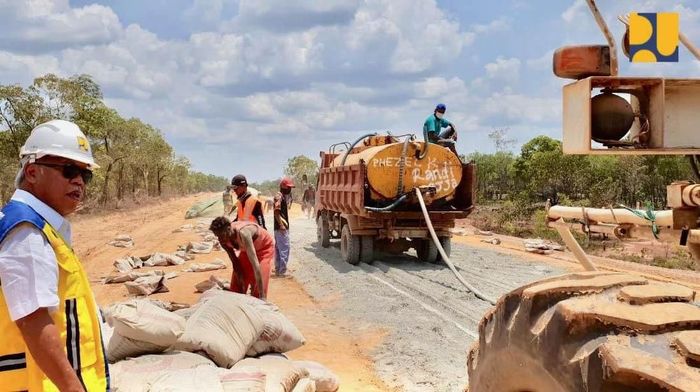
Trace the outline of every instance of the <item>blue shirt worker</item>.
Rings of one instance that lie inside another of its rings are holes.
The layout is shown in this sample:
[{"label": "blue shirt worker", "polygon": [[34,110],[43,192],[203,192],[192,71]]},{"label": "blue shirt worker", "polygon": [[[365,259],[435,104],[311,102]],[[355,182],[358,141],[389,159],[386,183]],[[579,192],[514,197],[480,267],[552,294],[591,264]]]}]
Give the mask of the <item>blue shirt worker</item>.
[{"label": "blue shirt worker", "polygon": [[445,118],[444,115],[447,107],[441,103],[436,106],[433,114],[427,117],[424,123],[423,130],[427,137],[426,142],[429,142],[438,144],[448,148],[457,155],[455,144],[457,140],[457,134],[454,124]]}]

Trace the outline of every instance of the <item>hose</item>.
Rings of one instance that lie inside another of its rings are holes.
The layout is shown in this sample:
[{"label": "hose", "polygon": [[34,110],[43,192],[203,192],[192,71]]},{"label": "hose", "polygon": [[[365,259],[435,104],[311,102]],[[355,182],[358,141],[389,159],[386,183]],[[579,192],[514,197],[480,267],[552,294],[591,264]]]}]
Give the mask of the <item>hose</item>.
[{"label": "hose", "polygon": [[440,254],[445,262],[455,275],[458,280],[471,292],[478,298],[490,303],[491,305],[495,305],[496,301],[493,299],[488,297],[469,284],[456,269],[445,252],[436,234],[429,216],[426,206],[419,188],[415,188],[416,193],[428,228],[432,238]]},{"label": "hose", "polygon": [[424,148],[417,157],[418,161],[424,159],[427,154],[428,148],[430,142],[429,141],[427,128],[424,127],[423,133],[425,146],[424,147]]},{"label": "hose", "polygon": [[393,210],[393,209],[401,203],[407,198],[407,194],[404,194],[391,204],[389,206],[383,207],[365,207],[366,210],[374,212],[384,212]]},{"label": "hose", "polygon": [[364,135],[359,138],[354,142],[353,142],[345,153],[343,157],[340,165],[343,166],[350,152],[359,142],[368,137],[377,135],[377,133],[371,133]]}]

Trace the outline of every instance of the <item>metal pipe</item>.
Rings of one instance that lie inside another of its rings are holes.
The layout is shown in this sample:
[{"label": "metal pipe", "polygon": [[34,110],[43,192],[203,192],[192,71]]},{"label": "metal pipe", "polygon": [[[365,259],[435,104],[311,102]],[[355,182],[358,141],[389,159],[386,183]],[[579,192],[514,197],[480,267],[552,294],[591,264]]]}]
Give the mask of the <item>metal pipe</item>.
[{"label": "metal pipe", "polygon": [[371,133],[364,135],[356,140],[357,141],[353,142],[345,153],[341,161],[341,166],[343,166],[350,152],[359,142],[368,137],[377,135],[376,131],[375,133]]},{"label": "metal pipe", "polygon": [[555,227],[555,228],[564,242],[567,247],[569,248],[576,258],[586,271],[596,271],[597,269],[588,257],[585,252],[578,243],[568,227],[566,225],[564,222],[557,222],[551,225]]},{"label": "metal pipe", "polygon": [[679,39],[682,44],[695,56],[697,60],[700,60],[700,50],[691,43],[687,37],[686,35],[681,32],[679,32]]},{"label": "metal pipe", "polygon": [[460,282],[471,292],[478,298],[490,303],[492,305],[496,305],[496,300],[486,296],[468,283],[456,269],[444,250],[444,249],[440,243],[433,226],[424,201],[422,195],[420,188],[415,188],[416,193],[429,231],[434,242],[438,250],[444,261],[452,271]]},{"label": "metal pipe", "polygon": [[383,207],[365,207],[366,210],[373,212],[384,212],[393,210],[396,207],[401,203],[407,198],[407,194],[404,194],[391,204],[389,206]]},{"label": "metal pipe", "polygon": [[618,65],[617,50],[614,38],[607,25],[607,24],[602,16],[595,3],[595,0],[587,0],[587,3],[598,25],[606,39],[610,48],[610,62],[611,76],[618,76]]},{"label": "metal pipe", "polygon": [[[587,218],[592,221],[600,223],[615,223],[619,224],[626,223],[648,226],[652,225],[651,221],[640,217],[625,209],[608,209],[557,206],[551,206],[547,212],[548,217],[554,220],[561,218],[574,219],[582,219]],[[656,224],[660,226],[673,226],[673,214],[672,210],[654,211]]]}]

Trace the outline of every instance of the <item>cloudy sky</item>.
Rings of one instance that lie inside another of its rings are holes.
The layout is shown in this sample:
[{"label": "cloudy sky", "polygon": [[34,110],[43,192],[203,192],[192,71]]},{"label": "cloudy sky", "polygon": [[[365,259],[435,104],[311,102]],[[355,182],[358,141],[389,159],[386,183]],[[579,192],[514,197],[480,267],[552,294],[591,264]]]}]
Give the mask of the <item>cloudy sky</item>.
[{"label": "cloudy sky", "polygon": [[[103,87],[107,103],[126,117],[136,116],[160,128],[179,154],[187,156],[197,170],[229,177],[241,171],[252,181],[277,178],[287,158],[301,153],[316,159],[320,150],[335,142],[351,140],[369,131],[420,132],[424,119],[439,101],[448,105],[447,117],[458,125],[460,152],[494,151],[487,135],[492,129],[505,127],[520,144],[539,134],[560,137],[560,94],[563,83],[551,73],[551,52],[566,44],[604,42],[583,0],[318,0],[115,0],[0,0],[0,84],[29,84],[34,77],[50,72],[65,76],[88,72]],[[620,39],[622,28],[615,16],[631,11],[646,12],[679,11],[682,31],[700,46],[700,0],[598,0],[598,4]],[[692,60],[690,53],[681,47],[680,64],[630,64],[623,58],[620,65],[622,74],[700,77],[700,62]]]}]

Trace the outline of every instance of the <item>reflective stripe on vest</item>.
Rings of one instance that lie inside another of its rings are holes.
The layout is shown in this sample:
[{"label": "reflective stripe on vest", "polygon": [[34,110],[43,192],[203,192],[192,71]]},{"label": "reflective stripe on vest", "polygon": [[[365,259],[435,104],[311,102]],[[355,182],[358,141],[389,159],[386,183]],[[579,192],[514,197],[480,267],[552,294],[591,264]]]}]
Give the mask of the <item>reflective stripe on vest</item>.
[{"label": "reflective stripe on vest", "polygon": [[[13,228],[22,223],[32,224],[41,231],[56,255],[58,267],[58,289],[59,305],[57,310],[50,314],[58,330],[61,341],[65,343],[65,351],[69,362],[87,391],[109,391],[109,374],[102,341],[100,323],[97,308],[87,277],[80,263],[72,250],[54,229],[26,204],[12,201],[2,209],[3,216],[0,220],[0,243]],[[57,387],[52,383],[39,367],[26,346],[20,330],[12,320],[5,301],[4,294],[0,291],[0,358],[0,390],[58,391]]]},{"label": "reflective stripe on vest", "polygon": [[257,219],[253,215],[253,211],[258,200],[254,196],[250,195],[246,200],[244,204],[238,201],[237,206],[237,218],[239,222],[248,221],[252,222],[257,223]]}]

